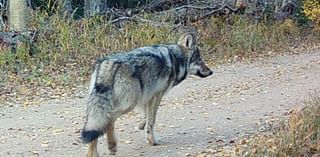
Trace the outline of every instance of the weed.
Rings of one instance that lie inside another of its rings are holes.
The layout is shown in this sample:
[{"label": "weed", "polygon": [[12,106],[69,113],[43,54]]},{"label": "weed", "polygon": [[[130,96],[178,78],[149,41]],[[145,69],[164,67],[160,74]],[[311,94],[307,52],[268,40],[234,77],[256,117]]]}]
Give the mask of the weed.
[{"label": "weed", "polygon": [[306,102],[305,107],[301,110],[295,110],[290,113],[289,119],[278,128],[273,134],[263,135],[263,134],[255,137],[251,139],[249,139],[249,143],[244,146],[242,145],[238,145],[235,151],[238,156],[254,156],[261,157],[266,156],[270,157],[287,156],[311,156],[320,152],[320,97],[319,93],[317,93],[312,95],[310,100]]},{"label": "weed", "polygon": [[[0,76],[3,83],[7,86],[27,85],[30,95],[40,91],[36,88],[49,88],[61,86],[65,87],[85,84],[88,80],[95,60],[100,56],[116,52],[121,52],[146,45],[165,43],[174,43],[179,35],[170,29],[165,27],[156,28],[148,24],[138,24],[133,22],[129,22],[120,30],[114,27],[102,16],[97,16],[80,20],[65,19],[56,14],[51,14],[41,11],[33,11],[29,27],[38,31],[37,41],[34,46],[34,52],[32,57],[28,55],[28,45],[17,45],[17,53],[0,52],[0,70],[6,73]],[[262,23],[256,24],[246,17],[237,15],[233,15],[228,17],[213,17],[207,21],[192,24],[199,30],[199,46],[202,48],[204,59],[213,64],[224,62],[235,57],[242,59],[253,57],[259,55],[266,55],[266,52],[288,49],[295,44],[297,39],[302,43],[311,42],[316,44],[319,40],[318,36],[320,32],[313,32],[308,34],[308,40],[304,40],[300,29],[294,21],[290,20],[282,22],[275,22],[270,25],[266,25]],[[6,89],[11,89],[11,93],[16,92],[16,88],[6,87]],[[18,77],[20,81],[13,79]],[[4,97],[0,96],[0,100]]]}]

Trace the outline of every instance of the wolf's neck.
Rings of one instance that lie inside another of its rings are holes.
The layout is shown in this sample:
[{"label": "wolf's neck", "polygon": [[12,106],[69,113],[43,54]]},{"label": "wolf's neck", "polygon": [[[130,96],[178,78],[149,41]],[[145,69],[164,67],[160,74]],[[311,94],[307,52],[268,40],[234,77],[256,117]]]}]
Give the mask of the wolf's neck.
[{"label": "wolf's neck", "polygon": [[175,60],[176,58],[175,69],[176,73],[176,77],[175,81],[174,86],[180,83],[184,80],[185,80],[186,77],[188,73],[188,61],[187,56],[185,56],[182,54],[174,54]]}]

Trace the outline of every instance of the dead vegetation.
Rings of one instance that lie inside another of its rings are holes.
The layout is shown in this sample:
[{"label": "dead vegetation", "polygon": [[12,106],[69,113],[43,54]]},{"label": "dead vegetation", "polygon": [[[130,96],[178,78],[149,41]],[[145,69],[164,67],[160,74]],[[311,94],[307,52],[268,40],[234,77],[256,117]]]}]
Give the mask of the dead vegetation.
[{"label": "dead vegetation", "polygon": [[[4,48],[0,54],[1,77],[0,82],[1,93],[0,98],[4,105],[13,103],[17,103],[27,105],[33,104],[36,97],[47,98],[55,98],[75,94],[77,89],[86,84],[93,64],[97,57],[106,54],[120,51],[124,51],[145,45],[164,43],[172,43],[176,41],[181,31],[168,27],[156,27],[152,24],[138,24],[134,22],[130,22],[122,28],[118,29],[102,18],[98,17],[79,20],[68,20],[62,19],[57,15],[49,16],[46,14],[34,12],[30,23],[30,27],[39,30],[32,46],[27,43],[21,43],[15,47],[15,53],[11,53],[11,48]],[[276,22],[270,25],[263,23],[257,24],[245,16],[237,15],[222,17],[214,17],[210,18],[206,21],[192,23],[192,26],[198,31],[199,45],[202,49],[205,59],[213,65],[229,62],[245,60],[252,58],[274,55],[279,53],[296,52],[302,49],[313,47],[319,43],[319,32],[306,29],[299,27],[296,21],[288,19],[283,22]]]},{"label": "dead vegetation", "polygon": [[[299,21],[294,18],[288,18],[281,20],[270,21],[269,14],[263,14],[258,11],[270,4],[258,4],[254,14],[249,11],[244,14],[240,12],[242,6],[250,10],[250,4],[245,1],[228,1],[228,3],[219,2],[215,3],[204,1],[173,1],[163,0],[161,1],[153,1],[139,8],[127,9],[110,8],[103,14],[80,19],[64,18],[57,14],[43,10],[33,10],[31,16],[28,27],[31,32],[0,32],[0,39],[0,99],[3,105],[15,103],[29,105],[34,103],[35,98],[56,98],[74,94],[81,87],[85,86],[91,71],[92,65],[98,56],[120,51],[125,51],[145,45],[164,43],[172,43],[176,41],[176,37],[185,30],[197,32],[201,47],[206,60],[213,65],[229,62],[240,61],[258,57],[270,56],[281,53],[295,53],[299,50],[316,46],[319,42],[320,32],[309,27],[301,27]],[[292,2],[282,1],[283,3],[275,5],[274,13],[283,12],[291,12],[295,7]]]},{"label": "dead vegetation", "polygon": [[275,132],[271,134],[269,133],[265,135],[258,135],[252,139],[251,138],[245,146],[240,144],[234,151],[234,153],[240,156],[268,156],[272,157],[281,156],[309,156],[315,157],[320,156],[320,97],[319,93],[315,93],[310,96],[310,100],[305,102],[304,107],[300,110],[293,110],[289,112],[289,119],[280,126]]},{"label": "dead vegetation", "polygon": [[286,118],[283,117],[277,120],[272,122],[273,124],[278,123],[277,126],[270,131],[261,132],[261,133],[253,135],[249,138],[239,140],[234,143],[231,143],[232,147],[221,148],[216,151],[210,150],[199,153],[194,156],[201,157],[213,156],[250,157],[254,156],[257,157],[285,157],[289,156],[300,157],[304,156],[311,157],[316,157],[320,156],[320,97],[319,92],[315,92],[310,95],[309,99],[302,105],[304,107],[300,109],[294,109],[289,112],[288,113]]},{"label": "dead vegetation", "polygon": [[[164,43],[173,43],[182,29],[190,29],[197,30],[201,48],[205,59],[213,65],[229,62],[244,61],[259,57],[265,57],[287,53],[296,53],[302,50],[319,46],[320,32],[310,27],[302,27],[298,20],[288,17],[287,11],[296,4],[283,5],[285,7],[278,7],[279,12],[272,14],[271,23],[268,14],[254,14],[250,16],[235,13],[239,11],[235,6],[231,6],[226,3],[217,4],[213,6],[202,5],[193,5],[182,3],[179,7],[177,3],[166,5],[166,0],[161,1],[154,1],[140,10],[126,10],[112,9],[106,12],[106,16],[96,16],[79,20],[70,19],[66,20],[57,15],[49,15],[45,12],[33,11],[29,27],[35,30],[35,33],[26,33],[26,42],[19,42],[22,32],[12,32],[0,35],[0,99],[1,105],[19,104],[25,106],[39,104],[44,100],[70,96],[74,96],[85,88],[93,65],[97,57],[116,52],[128,50],[145,45]],[[312,97],[303,110],[291,112],[288,120],[275,132],[257,135],[251,138],[239,141],[234,150],[226,152],[227,156],[319,156],[320,146],[319,111],[320,101],[319,94]],[[213,155],[212,152],[203,152],[198,155]],[[251,16],[258,16],[259,21],[253,20]]]}]

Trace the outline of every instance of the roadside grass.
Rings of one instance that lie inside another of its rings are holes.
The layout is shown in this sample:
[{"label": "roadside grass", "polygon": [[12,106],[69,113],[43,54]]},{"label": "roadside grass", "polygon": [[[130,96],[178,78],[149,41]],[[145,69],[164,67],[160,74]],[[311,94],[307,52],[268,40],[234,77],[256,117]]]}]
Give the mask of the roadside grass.
[{"label": "roadside grass", "polygon": [[[63,19],[57,15],[50,16],[46,13],[35,11],[32,15],[32,19],[29,24],[29,29],[38,30],[38,35],[33,57],[28,54],[28,46],[23,44],[18,45],[17,52],[14,54],[6,50],[0,52],[0,101],[2,105],[13,103],[17,104],[30,105],[40,97],[44,99],[61,97],[69,95],[73,95],[83,89],[88,81],[95,60],[100,56],[116,52],[122,52],[145,45],[165,43],[174,43],[181,33],[166,27],[155,27],[150,24],[139,24],[132,22],[120,29],[114,27],[102,17],[96,17],[79,20],[69,20]],[[214,17],[204,22],[193,23],[192,25],[198,29],[199,41],[199,45],[205,60],[212,66],[232,61],[244,60],[257,57],[273,55],[283,51],[295,51],[295,48],[316,45],[320,40],[320,32],[314,30],[302,28],[293,20],[288,20],[271,24],[264,24],[264,22],[257,24],[253,22],[248,18],[237,15],[220,18]]]},{"label": "roadside grass", "polygon": [[208,58],[212,58],[213,55],[216,62],[224,63],[227,60],[240,60],[264,56],[268,56],[286,52],[295,51],[295,48],[305,47],[309,47],[313,45],[317,45],[317,43],[320,39],[320,32],[307,28],[298,26],[298,23],[290,19],[284,21],[267,24],[264,22],[256,23],[247,17],[241,16],[230,16],[232,17],[223,18],[213,17],[205,24],[198,24],[202,45]]},{"label": "roadside grass", "polygon": [[287,121],[281,124],[279,128],[272,133],[264,134],[260,134],[246,142],[239,143],[230,154],[232,156],[253,157],[285,157],[290,156],[299,157],[303,156],[312,157],[316,157],[320,156],[320,93],[315,93],[310,96],[310,100],[306,101],[303,109],[291,112]]}]

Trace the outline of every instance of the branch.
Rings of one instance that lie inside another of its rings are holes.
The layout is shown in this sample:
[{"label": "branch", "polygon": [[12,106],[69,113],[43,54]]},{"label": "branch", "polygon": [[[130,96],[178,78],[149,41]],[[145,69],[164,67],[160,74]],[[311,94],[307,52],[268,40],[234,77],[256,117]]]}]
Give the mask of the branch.
[{"label": "branch", "polygon": [[[179,23],[194,22],[207,18],[214,15],[215,14],[220,14],[225,8],[231,11],[231,12],[235,12],[239,10],[230,6],[229,7],[227,2],[222,5],[218,4],[214,6],[203,6],[185,5],[175,8],[168,10],[153,13],[153,14],[150,15],[156,19],[160,19],[163,21],[167,21],[174,20],[175,24],[171,24],[162,22],[156,22],[141,18],[141,15],[145,13],[142,11],[127,10],[127,11],[116,9],[111,9],[108,13],[112,20],[110,20],[112,24],[118,24],[125,21],[136,21],[146,23],[146,22],[151,24],[157,27],[163,26],[168,27],[177,27]],[[168,2],[167,0],[163,0],[161,1],[156,3],[159,4],[163,2]],[[154,4],[157,1],[153,1]],[[149,7],[151,6],[146,6]]]},{"label": "branch", "polygon": [[187,5],[183,5],[183,6],[172,9],[173,10],[188,9],[188,8],[202,10],[206,10],[217,9],[218,7],[217,6],[211,7],[212,6],[203,7],[199,6]]},{"label": "branch", "polygon": [[176,28],[181,26],[181,24],[171,24],[163,22],[157,22],[141,18],[142,17],[134,17],[140,22],[148,23],[156,27],[163,27]]},{"label": "branch", "polygon": [[112,20],[111,21],[112,24],[119,23],[117,22],[127,21],[133,19],[130,17],[119,17],[119,18]]},{"label": "branch", "polygon": [[299,5],[295,3],[297,3],[298,2],[294,2],[288,1],[290,2],[286,2],[283,6],[282,4],[281,8],[279,8],[279,11],[281,11],[287,6],[290,4],[294,6],[295,8],[299,8]]},{"label": "branch", "polygon": [[[167,9],[168,9],[172,8],[172,5],[178,4],[182,4],[182,5],[187,3],[187,1],[185,0],[154,0],[152,1],[144,7],[141,9],[139,10],[143,10],[149,12],[157,11],[161,11],[166,10],[166,8],[163,9],[163,8],[165,5],[166,4],[171,4]],[[162,9],[161,10],[157,10],[158,7]]]},{"label": "branch", "polygon": [[227,3],[226,3],[219,8],[211,11],[200,17],[197,21],[211,16],[215,13],[217,13],[217,12],[222,10],[223,9],[227,6]]}]

